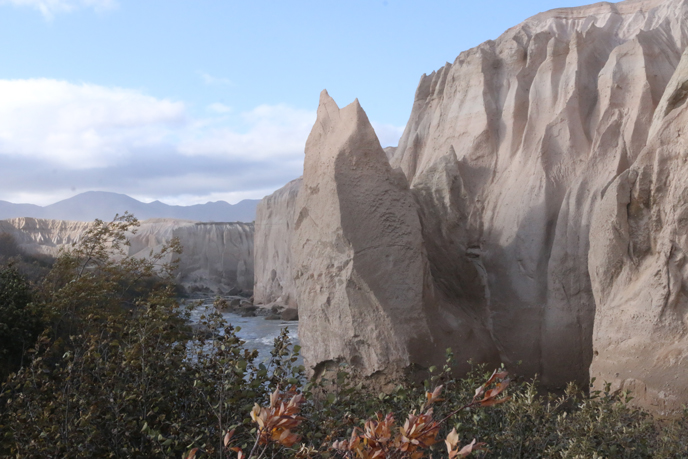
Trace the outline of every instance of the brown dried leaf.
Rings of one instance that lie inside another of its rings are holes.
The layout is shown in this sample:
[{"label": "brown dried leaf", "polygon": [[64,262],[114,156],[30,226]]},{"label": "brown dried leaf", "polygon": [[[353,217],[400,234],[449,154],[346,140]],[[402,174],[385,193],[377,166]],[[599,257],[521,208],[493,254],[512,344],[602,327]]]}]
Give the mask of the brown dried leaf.
[{"label": "brown dried leaf", "polygon": [[480,404],[481,407],[485,407],[494,406],[505,402],[511,399],[511,398],[512,397],[508,396],[500,399],[492,399],[485,401],[481,401]]},{"label": "brown dried leaf", "polygon": [[459,436],[456,430],[456,428],[453,428],[451,432],[447,435],[447,437],[445,441],[447,445],[448,451],[450,451],[450,453],[452,449],[456,447],[459,441]]},{"label": "brown dried leaf", "polygon": [[[483,403],[495,398],[497,396],[509,385],[510,381],[509,379],[505,379],[509,372],[498,372],[495,370],[487,382],[478,388],[475,393],[473,400],[474,402],[479,401],[481,402],[481,406],[490,406],[488,405],[483,405]],[[503,379],[502,381],[496,384],[494,388],[486,390],[497,378]],[[481,400],[478,399],[482,396]]]},{"label": "brown dried leaf", "polygon": [[482,451],[486,450],[486,443],[477,443],[474,438],[470,444],[463,447],[458,453],[458,457],[466,457],[473,452]]},{"label": "brown dried leaf", "polygon": [[440,397],[443,386],[441,385],[434,389],[433,393],[427,392],[426,395],[427,399],[426,404],[426,406],[438,401],[442,401],[444,399],[440,398]]},{"label": "brown dried leaf", "polygon": [[235,431],[233,428],[230,432],[229,430],[224,437],[223,442],[225,447],[227,447],[231,439],[235,432]]}]

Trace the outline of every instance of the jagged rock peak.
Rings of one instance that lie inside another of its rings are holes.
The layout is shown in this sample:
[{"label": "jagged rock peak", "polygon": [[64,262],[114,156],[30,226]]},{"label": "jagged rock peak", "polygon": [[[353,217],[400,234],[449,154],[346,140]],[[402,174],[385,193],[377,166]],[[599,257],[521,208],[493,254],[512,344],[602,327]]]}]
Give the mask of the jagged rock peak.
[{"label": "jagged rock peak", "polygon": [[[303,183],[296,200],[291,250],[296,296],[301,308],[308,308],[300,324],[307,363],[313,366],[339,360],[354,362],[366,372],[431,361],[447,347],[464,352],[457,359],[516,365],[519,373],[539,376],[548,387],[560,388],[572,380],[585,387],[591,377],[636,390],[636,402],[666,414],[688,401],[688,386],[680,376],[688,359],[688,249],[685,236],[687,187],[684,144],[688,94],[687,58],[682,56],[688,44],[688,2],[683,0],[606,3],[550,11],[532,17],[497,38],[460,54],[455,61],[420,79],[408,124],[389,165],[358,103],[341,109],[323,92],[316,123],[307,144]],[[417,322],[418,341],[408,340],[409,317]],[[398,291],[398,309],[387,306]]]},{"label": "jagged rock peak", "polygon": [[307,142],[303,181],[297,197],[291,251],[300,321],[299,334],[304,350],[304,359],[310,371],[321,371],[331,362],[348,361],[359,371],[368,375],[387,368],[403,368],[413,361],[416,347],[432,342],[423,310],[427,265],[423,251],[420,225],[415,204],[403,176],[392,170],[365,113],[357,101],[341,109],[324,90],[321,95],[317,119]]}]

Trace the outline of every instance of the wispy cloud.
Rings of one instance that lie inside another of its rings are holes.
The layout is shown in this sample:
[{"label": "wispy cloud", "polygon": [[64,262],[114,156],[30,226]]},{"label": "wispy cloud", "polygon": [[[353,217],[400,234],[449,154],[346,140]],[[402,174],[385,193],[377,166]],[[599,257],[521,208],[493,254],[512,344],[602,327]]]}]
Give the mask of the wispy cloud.
[{"label": "wispy cloud", "polygon": [[[190,129],[185,132],[185,136],[179,144],[179,152],[194,157],[218,157],[237,160],[251,159],[256,160],[279,160],[297,159],[302,156],[306,139],[315,121],[316,116],[315,111],[301,110],[284,105],[262,105],[240,115],[248,129],[241,132],[231,126],[207,127],[203,129]],[[199,124],[204,121],[199,119]]]},{"label": "wispy cloud", "polygon": [[400,139],[402,135],[404,130],[404,126],[396,126],[389,124],[375,122],[371,122],[379,140],[382,147],[397,146]]},{"label": "wispy cloud", "polygon": [[132,90],[85,84],[77,84],[47,79],[0,80],[0,145],[0,154],[7,156],[29,157],[71,169],[84,169],[110,166],[130,160],[136,149],[161,145],[168,141],[172,141],[176,130],[186,122],[185,107],[183,103],[154,98]]},{"label": "wispy cloud", "polygon": [[0,80],[0,179],[0,200],[30,199],[34,202],[44,204],[81,191],[100,190],[121,192],[136,196],[167,197],[177,196],[177,202],[193,203],[208,197],[261,197],[301,174],[304,144],[315,118],[315,112],[300,110],[281,105],[260,107],[237,115],[240,126],[231,126],[226,116],[227,106],[216,104],[202,117],[193,117],[184,103],[156,98],[134,90],[43,79]]},{"label": "wispy cloud", "polygon": [[202,80],[206,85],[233,85],[232,81],[227,78],[220,77],[216,77],[204,72],[199,71],[198,73]]},{"label": "wispy cloud", "polygon": [[[0,188],[0,200],[48,204],[83,191],[96,190],[120,192],[139,198],[158,199],[171,203],[190,204],[221,199],[233,202],[246,198],[260,198],[302,174],[305,142],[316,118],[315,110],[305,110],[283,105],[263,105],[227,117],[228,106],[217,104],[210,105],[204,116],[193,116],[183,102],[152,97],[139,91],[45,79],[0,80]],[[395,145],[401,133],[401,128],[373,123],[383,145]]]},{"label": "wispy cloud", "polygon": [[232,112],[232,108],[224,104],[220,103],[213,103],[208,106],[207,109],[212,112],[220,114],[226,114]]},{"label": "wispy cloud", "polygon": [[83,8],[91,8],[97,11],[102,11],[112,9],[118,6],[117,0],[0,0],[0,5],[12,5],[18,7],[30,7],[40,12],[46,19],[51,20],[56,14],[74,11]]}]

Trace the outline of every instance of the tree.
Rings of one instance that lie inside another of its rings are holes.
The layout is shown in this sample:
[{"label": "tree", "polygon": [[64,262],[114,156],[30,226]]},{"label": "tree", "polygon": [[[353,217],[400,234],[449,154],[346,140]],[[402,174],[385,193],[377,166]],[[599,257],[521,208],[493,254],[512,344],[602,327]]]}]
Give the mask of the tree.
[{"label": "tree", "polygon": [[27,350],[32,347],[43,328],[40,311],[32,303],[32,291],[26,280],[12,265],[0,269],[0,381],[4,380],[11,372],[19,369],[24,362],[24,358]]}]

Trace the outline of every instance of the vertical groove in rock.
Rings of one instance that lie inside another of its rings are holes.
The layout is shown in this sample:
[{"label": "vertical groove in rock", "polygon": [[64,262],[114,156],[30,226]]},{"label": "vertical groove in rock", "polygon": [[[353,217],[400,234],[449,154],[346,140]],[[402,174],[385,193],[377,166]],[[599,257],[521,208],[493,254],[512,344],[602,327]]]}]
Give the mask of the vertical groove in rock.
[{"label": "vertical groove in rock", "polygon": [[[430,331],[427,340],[451,344],[484,361],[524,362],[518,369],[525,374],[540,374],[547,385],[558,388],[572,380],[585,385],[590,375],[642,391],[641,403],[666,411],[671,403],[688,402],[688,385],[667,380],[688,362],[688,293],[688,268],[683,269],[686,246],[684,208],[688,195],[684,188],[684,118],[688,112],[688,59],[680,57],[688,42],[688,3],[684,0],[630,0],[549,11],[532,17],[495,39],[460,54],[454,62],[420,79],[408,124],[387,168],[367,171],[364,150],[383,158],[368,130],[317,121],[306,159],[307,186],[299,193],[299,221],[310,229],[295,231],[301,245],[291,245],[291,254],[301,260],[297,271],[299,298],[308,298],[311,311],[300,324],[306,331],[325,310],[330,321],[318,337],[314,325],[303,346],[314,366],[327,359],[357,359],[368,369],[383,369],[383,364],[424,363],[390,321],[391,335],[355,324],[358,309],[389,311],[369,283],[360,249],[376,240],[376,232],[347,230],[363,208],[378,222],[392,219],[386,212],[412,194],[420,221],[403,245],[418,248],[420,263],[388,268],[385,279],[412,274],[423,281],[423,294],[399,310],[419,315]],[[405,175],[410,190],[392,192],[383,200],[365,199],[357,190],[383,186],[395,177],[394,169]],[[348,288],[351,294],[339,311],[329,293]],[[337,153],[320,147],[345,134],[350,135]],[[306,201],[325,203],[334,215],[325,219]],[[346,278],[345,288],[326,280],[333,266],[340,266],[334,275]],[[381,355],[386,345],[396,349],[397,360]],[[366,347],[376,358],[353,355]],[[344,167],[324,166],[336,156]],[[339,261],[321,266],[320,255]],[[353,327],[342,337],[336,327]],[[305,235],[318,230],[318,239]],[[426,351],[425,362],[435,357]]]}]

